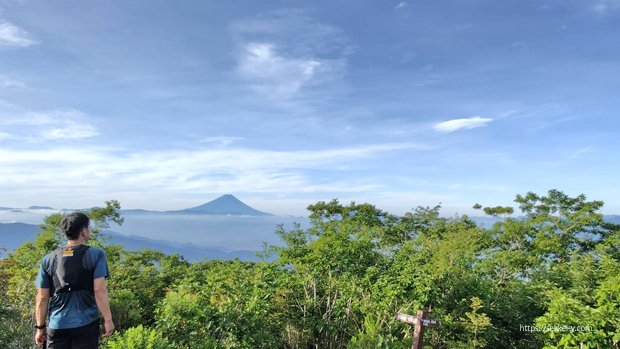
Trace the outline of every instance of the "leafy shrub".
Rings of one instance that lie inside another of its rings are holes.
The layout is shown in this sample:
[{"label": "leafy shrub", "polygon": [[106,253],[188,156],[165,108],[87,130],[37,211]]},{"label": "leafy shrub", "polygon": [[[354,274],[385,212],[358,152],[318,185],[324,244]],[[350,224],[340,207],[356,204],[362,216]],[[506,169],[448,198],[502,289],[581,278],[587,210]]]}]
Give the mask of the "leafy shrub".
[{"label": "leafy shrub", "polygon": [[104,348],[107,349],[173,349],[177,347],[174,345],[165,338],[156,330],[141,326],[131,328],[121,334],[119,333],[115,334],[112,338],[105,343]]}]

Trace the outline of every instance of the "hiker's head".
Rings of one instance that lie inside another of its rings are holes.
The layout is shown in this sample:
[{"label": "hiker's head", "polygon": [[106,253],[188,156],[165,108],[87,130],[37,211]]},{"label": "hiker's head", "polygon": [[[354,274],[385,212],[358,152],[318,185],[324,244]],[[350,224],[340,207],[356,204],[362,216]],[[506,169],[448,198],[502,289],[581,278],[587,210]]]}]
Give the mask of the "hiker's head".
[{"label": "hiker's head", "polygon": [[69,240],[75,240],[79,239],[81,233],[84,229],[88,229],[89,225],[89,218],[85,214],[78,212],[74,212],[64,216],[60,224],[60,228],[66,235]]}]

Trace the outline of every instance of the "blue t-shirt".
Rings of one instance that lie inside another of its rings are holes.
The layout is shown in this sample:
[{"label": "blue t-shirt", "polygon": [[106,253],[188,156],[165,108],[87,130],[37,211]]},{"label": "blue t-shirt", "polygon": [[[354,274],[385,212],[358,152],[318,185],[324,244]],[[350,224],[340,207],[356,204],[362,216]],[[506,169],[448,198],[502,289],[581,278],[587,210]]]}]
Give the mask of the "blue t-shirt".
[{"label": "blue t-shirt", "polygon": [[[99,319],[99,311],[96,305],[93,292],[89,290],[79,290],[72,292],[59,294],[59,296],[51,301],[49,307],[49,327],[53,329],[65,329],[81,327],[89,324]],[[109,271],[105,254],[101,249],[91,247],[85,252],[82,264],[85,269],[93,271],[93,279],[104,277],[109,277]],[[38,288],[42,288],[53,289],[53,276],[50,272],[56,270],[56,251],[54,251],[44,257],[41,263],[35,285]]]}]

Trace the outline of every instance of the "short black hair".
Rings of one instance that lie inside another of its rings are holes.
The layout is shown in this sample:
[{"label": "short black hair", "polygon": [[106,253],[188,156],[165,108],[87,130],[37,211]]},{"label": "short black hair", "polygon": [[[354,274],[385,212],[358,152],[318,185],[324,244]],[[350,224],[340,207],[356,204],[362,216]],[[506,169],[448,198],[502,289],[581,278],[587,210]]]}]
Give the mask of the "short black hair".
[{"label": "short black hair", "polygon": [[79,212],[74,212],[64,216],[61,221],[60,226],[61,229],[66,235],[69,240],[74,240],[79,239],[80,233],[83,229],[88,227],[90,221],[87,215],[83,213]]}]

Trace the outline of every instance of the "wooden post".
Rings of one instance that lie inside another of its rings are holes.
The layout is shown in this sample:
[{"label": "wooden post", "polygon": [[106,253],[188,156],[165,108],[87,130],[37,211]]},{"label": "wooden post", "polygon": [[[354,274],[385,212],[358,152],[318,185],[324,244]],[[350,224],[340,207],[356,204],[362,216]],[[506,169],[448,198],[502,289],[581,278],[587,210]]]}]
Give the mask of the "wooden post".
[{"label": "wooden post", "polygon": [[413,342],[412,349],[422,349],[423,347],[423,338],[424,330],[423,321],[420,320],[426,319],[426,312],[422,310],[418,310],[416,316],[418,320],[414,326],[413,333]]},{"label": "wooden post", "polygon": [[414,326],[413,329],[413,340],[412,349],[423,349],[423,341],[424,327],[435,327],[435,328],[440,326],[440,322],[436,320],[431,320],[427,319],[428,312],[421,310],[417,312],[415,317],[411,315],[398,313],[396,315],[396,319]]}]

